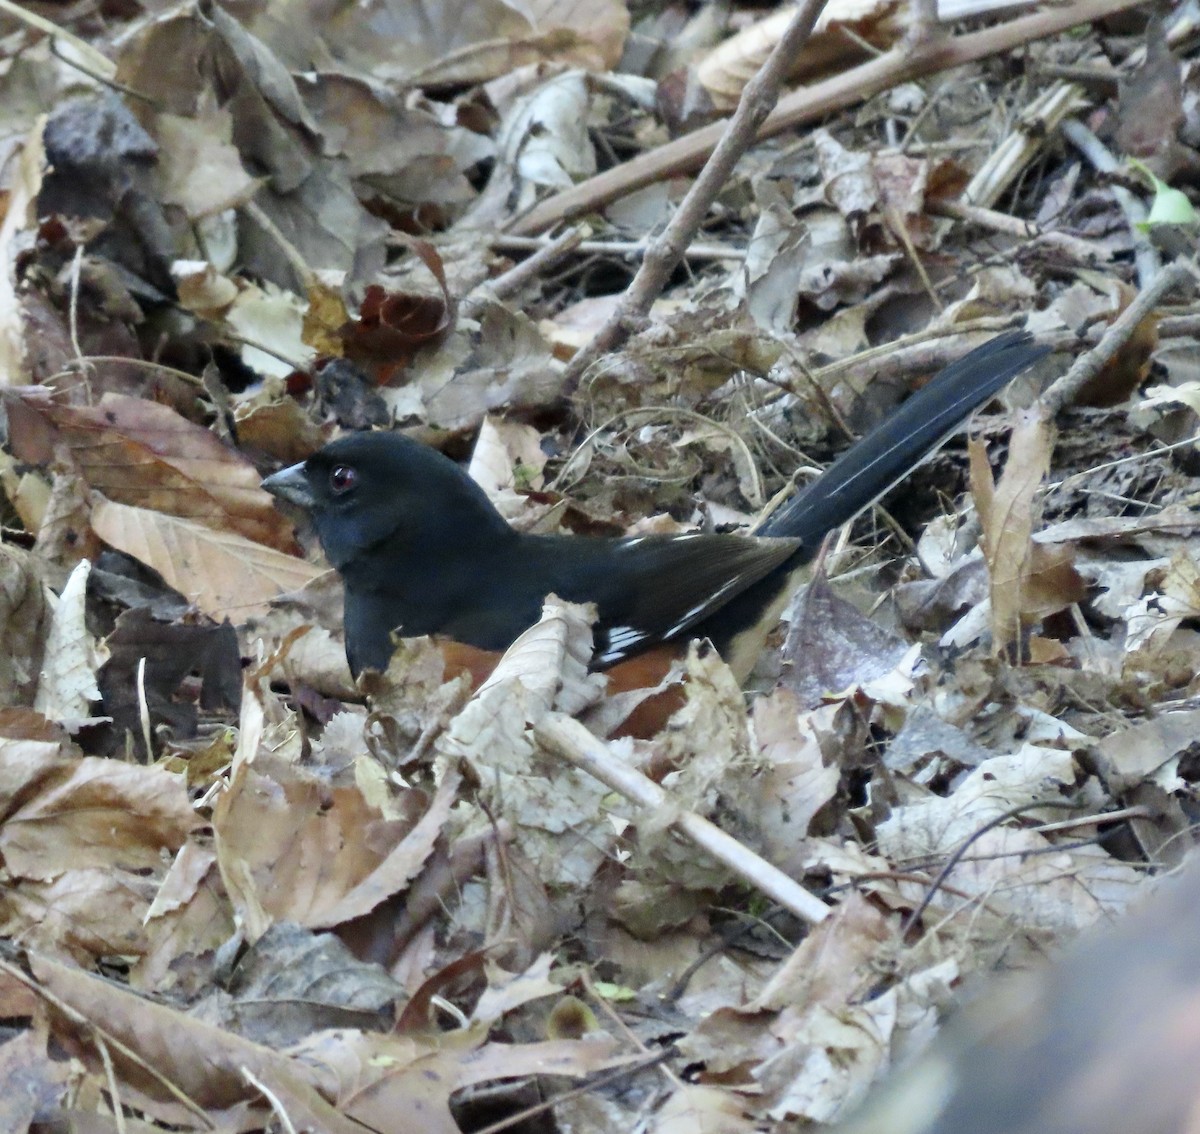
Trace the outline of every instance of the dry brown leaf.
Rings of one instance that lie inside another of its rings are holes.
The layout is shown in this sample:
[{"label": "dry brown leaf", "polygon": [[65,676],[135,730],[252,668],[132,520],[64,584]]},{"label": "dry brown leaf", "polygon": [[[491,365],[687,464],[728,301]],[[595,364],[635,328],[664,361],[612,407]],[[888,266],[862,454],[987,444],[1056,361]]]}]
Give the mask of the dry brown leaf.
[{"label": "dry brown leaf", "polygon": [[235,400],[234,419],[241,444],[263,451],[285,465],[304,460],[319,448],[328,438],[296,399],[288,396],[283,383],[276,380],[267,380],[257,394]]},{"label": "dry brown leaf", "polygon": [[484,1083],[532,1075],[579,1077],[637,1062],[642,1056],[618,1054],[616,1043],[607,1036],[528,1043],[482,1043],[483,1034],[476,1028],[438,1035],[438,1049],[403,1036],[384,1036],[345,1032],[314,1037],[309,1044],[296,1046],[292,1052],[338,1078],[344,1112],[371,1130],[394,1131],[400,1114],[407,1128],[433,1134],[459,1134],[461,1127],[452,1119],[448,1103],[453,1092]]},{"label": "dry brown leaf", "polygon": [[[340,8],[334,18],[320,20],[323,44],[352,67],[383,81],[404,85],[465,85],[505,75],[526,64],[561,61],[598,71],[608,71],[619,58],[629,26],[628,8],[618,0],[585,3],[580,0],[536,0],[519,6],[499,0],[451,0],[445,3],[408,4],[391,1],[380,6],[379,19],[386,19],[387,34],[380,34],[374,21],[364,20],[354,8]],[[320,12],[321,6],[309,0],[303,7]],[[268,21],[262,32],[269,39],[272,30]]]},{"label": "dry brown leaf", "polygon": [[18,462],[9,452],[0,452],[0,479],[7,497],[25,530],[35,535],[39,534],[43,521],[49,510],[52,491],[45,475],[39,469],[27,469],[19,467],[25,462]]},{"label": "dry brown leaf", "polygon": [[5,801],[0,847],[11,876],[47,880],[67,871],[85,867],[119,867],[154,872],[163,867],[163,851],[176,851],[199,821],[191,806],[182,778],[164,771],[101,758],[76,756],[70,748],[45,742],[0,740],[0,800]]},{"label": "dry brown leaf", "polygon": [[543,470],[548,457],[541,447],[541,433],[532,427],[518,422],[509,422],[488,414],[481,424],[467,472],[492,498],[522,488],[542,489],[543,485]]},{"label": "dry brown leaf", "polygon": [[142,923],[154,894],[155,879],[117,868],[71,869],[47,881],[26,881],[9,885],[0,899],[0,931],[48,954],[70,958],[82,966],[90,967],[98,957],[137,957],[147,946]]},{"label": "dry brown leaf", "polygon": [[208,260],[175,260],[171,266],[171,274],[176,285],[179,302],[182,306],[206,319],[219,320],[241,293],[237,284],[229,277],[217,271]]},{"label": "dry brown leaf", "polygon": [[1146,576],[1146,593],[1124,612],[1127,629],[1124,647],[1128,654],[1140,653],[1152,654],[1163,651],[1183,620],[1194,617],[1200,610],[1200,565],[1186,544],[1176,549],[1166,567],[1148,572]]},{"label": "dry brown leaf", "polygon": [[537,957],[521,973],[506,973],[496,965],[488,964],[489,985],[472,1011],[472,1022],[490,1025],[498,1021],[506,1014],[529,1002],[549,997],[562,997],[563,986],[550,978],[551,967],[555,959],[552,953],[543,953]]},{"label": "dry brown leaf", "polygon": [[24,459],[38,464],[50,459],[55,442],[63,441],[90,487],[116,502],[198,521],[221,531],[232,529],[249,539],[282,551],[296,550],[290,523],[274,508],[271,496],[259,487],[260,474],[244,456],[222,443],[213,433],[185,419],[170,408],[145,399],[109,394],[95,407],[74,406],[55,401],[46,387],[28,387],[12,391],[7,402],[11,419],[20,426],[19,438],[14,434],[15,451]]},{"label": "dry brown leaf", "polygon": [[67,1072],[62,1063],[50,1060],[47,1050],[47,1034],[40,1026],[15,1035],[0,1044],[0,1079],[7,1087],[0,1099],[0,1128],[12,1134],[27,1134],[33,1122],[52,1108],[60,1105],[68,1090]]},{"label": "dry brown leaf", "polygon": [[853,894],[828,918],[813,929],[757,997],[746,1006],[746,1013],[762,1010],[777,1011],[785,1007],[808,1008],[818,1005],[834,1008],[849,999],[853,999],[872,983],[871,962],[877,944],[893,939],[894,926],[867,898]]},{"label": "dry brown leaf", "polygon": [[380,809],[357,784],[330,785],[327,777],[270,759],[238,767],[212,818],[222,875],[246,932],[255,940],[273,922],[288,920],[307,927],[332,927],[371,911],[386,898],[405,889],[429,855],[455,800],[458,778],[448,775],[433,800],[414,788]]},{"label": "dry brown leaf", "polygon": [[[233,909],[220,878],[216,854],[207,835],[193,835],[176,855],[150,906],[142,915],[147,947],[130,974],[131,987],[162,995],[175,989],[185,995],[197,993],[196,982],[213,978],[220,947],[232,939],[237,930]],[[211,958],[211,964],[201,965],[196,958]]]},{"label": "dry brown leaf", "polygon": [[1021,413],[1012,432],[1007,463],[999,483],[995,483],[983,443],[973,439],[970,446],[971,485],[983,531],[982,538],[989,570],[993,651],[1000,655],[1013,643],[1020,641],[1022,627],[1028,617],[1024,591],[1032,566],[1032,535],[1035,519],[1034,499],[1048,470],[1053,437],[1053,425],[1044,412],[1037,409]]},{"label": "dry brown leaf", "polygon": [[36,530],[35,553],[49,562],[70,567],[85,558],[95,560],[103,548],[90,526],[90,499],[86,482],[72,469],[55,469],[53,476],[49,498]]},{"label": "dry brown leaf", "polygon": [[225,313],[225,323],[243,342],[240,353],[243,362],[254,371],[269,377],[286,378],[296,370],[303,370],[313,361],[315,352],[305,341],[303,335],[307,303],[300,296],[268,281],[261,286],[242,284],[239,295]]},{"label": "dry brown leaf", "polygon": [[797,600],[792,612],[791,622],[783,653],[786,666],[782,679],[784,684],[795,692],[804,708],[814,708],[829,696],[839,695],[887,674],[900,662],[908,650],[908,644],[886,630],[847,601],[836,595],[823,575],[818,575]]},{"label": "dry brown leaf", "polygon": [[[558,694],[558,685],[564,670],[577,678],[567,684],[595,691],[594,676],[585,673],[590,652],[579,653],[585,628],[571,612],[581,609],[554,602],[545,621],[537,623],[509,649],[493,674],[449,724],[435,744],[441,759],[453,767],[463,760],[476,769],[481,781],[480,794],[490,807],[501,809],[514,827],[513,845],[531,862],[538,880],[556,886],[589,884],[614,837],[605,817],[607,789],[593,778],[542,754],[533,741],[527,723],[542,716]],[[574,832],[574,837],[564,841],[566,831]]]},{"label": "dry brown leaf", "polygon": [[1011,809],[1058,798],[1062,790],[1073,783],[1077,772],[1070,752],[1028,744],[1015,753],[994,756],[980,763],[962,781],[953,794],[945,797],[930,795],[895,808],[876,828],[880,851],[894,861],[949,855],[958,849],[960,843]]},{"label": "dry brown leaf", "polygon": [[0,546],[0,704],[11,706],[30,705],[37,688],[44,648],[44,640],[50,612],[37,559],[4,541]]},{"label": "dry brown leaf", "polygon": [[41,187],[45,163],[41,123],[29,133],[19,149],[7,195],[3,219],[0,223],[0,386],[19,385],[29,380],[28,356],[31,346],[27,341],[25,317],[16,290],[16,241],[36,228],[38,195]]},{"label": "dry brown leaf", "polygon": [[[417,389],[393,388],[382,392],[399,417],[420,411],[433,423],[449,429],[473,429],[487,412],[500,409],[525,410],[551,405],[561,392],[560,372],[550,349],[529,317],[495,302],[487,302],[476,329],[465,319],[438,349],[421,352]],[[420,394],[415,408],[411,405],[414,394]]]},{"label": "dry brown leaf", "polygon": [[86,965],[99,956],[140,954],[147,944],[142,926],[165,860],[198,824],[181,778],[162,771],[113,760],[79,756],[71,746],[56,742],[0,739],[0,846],[10,878],[0,899],[3,930],[51,952],[67,952]]},{"label": "dry brown leaf", "polygon": [[436,295],[423,291],[389,291],[375,284],[368,288],[355,318],[340,328],[341,345],[347,358],[372,374],[377,385],[393,385],[407,368],[417,352],[441,342],[451,330],[456,316],[456,304],[450,292],[441,256],[430,242],[415,239],[408,242],[410,248],[436,282],[440,294]]},{"label": "dry brown leaf", "polygon": [[302,587],[324,573],[323,569],[235,534],[219,532],[202,523],[101,499],[93,509],[93,528],[104,541],[159,572],[166,582],[211,617],[239,622],[254,614],[266,614],[270,600],[279,594]]},{"label": "dry brown leaf", "polygon": [[587,672],[593,651],[591,625],[595,617],[593,608],[565,602],[550,594],[547,599],[538,622],[520,635],[507,650],[478,692],[480,696],[507,683],[519,682],[525,693],[526,720],[531,724],[552,708],[574,715],[592,705],[604,694],[605,682],[603,676]]},{"label": "dry brown leaf", "polygon": [[[1110,407],[1126,402],[1145,381],[1151,372],[1152,357],[1159,345],[1159,328],[1161,313],[1152,310],[1137,326],[1127,338],[1123,338],[1114,356],[1082,385],[1075,394],[1074,404],[1099,407]],[[1115,308],[1105,313],[1109,320],[1116,319],[1137,296],[1137,289],[1119,283],[1114,289]]]},{"label": "dry brown leaf", "polygon": [[29,967],[37,981],[62,1002],[94,1024],[87,1026],[60,1018],[54,1032],[88,1067],[103,1068],[91,1028],[100,1027],[103,1035],[120,1041],[122,1048],[109,1044],[105,1051],[117,1067],[122,1078],[154,1100],[173,1103],[176,1098],[168,1084],[202,1107],[225,1107],[245,1099],[261,1099],[258,1087],[247,1081],[244,1071],[249,1071],[260,1081],[289,1085],[294,1103],[303,1100],[304,1105],[290,1110],[292,1119],[335,1134],[362,1134],[361,1129],[323,1101],[312,1085],[324,1078],[318,1070],[169,1007],[147,1001],[113,983],[39,956],[30,956]]},{"label": "dry brown leaf", "polygon": [[[704,1060],[710,1074],[754,1066],[756,1079],[761,1079],[775,1117],[797,1114],[826,1121],[832,1119],[843,1101],[866,1086],[885,1055],[887,1034],[863,1007],[866,991],[877,983],[873,965],[880,947],[894,938],[892,919],[882,913],[865,897],[854,895],[808,935],[761,992],[737,1009],[719,1008],[680,1042],[690,1057]],[[771,1019],[770,1027],[749,1026],[765,1014]]]},{"label": "dry brown leaf", "polygon": [[830,730],[829,719],[840,710],[838,705],[806,713],[795,692],[782,687],[755,701],[753,710],[754,736],[759,762],[764,766],[758,778],[762,802],[757,814],[757,831],[764,842],[763,852],[771,861],[789,871],[794,856],[801,851],[813,817],[835,796],[842,773],[836,762],[825,760],[821,744]]}]

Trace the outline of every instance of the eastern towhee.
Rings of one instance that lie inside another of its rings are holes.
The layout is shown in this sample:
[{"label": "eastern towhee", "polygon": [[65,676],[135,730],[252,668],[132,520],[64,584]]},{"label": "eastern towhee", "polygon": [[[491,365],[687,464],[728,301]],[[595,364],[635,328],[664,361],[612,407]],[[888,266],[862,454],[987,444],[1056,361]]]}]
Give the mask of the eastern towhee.
[{"label": "eastern towhee", "polygon": [[265,478],[263,488],[309,512],[327,558],[344,579],[346,651],[351,671],[387,668],[394,636],[432,635],[457,646],[449,665],[481,681],[500,652],[538,620],[546,594],[597,607],[593,669],[608,671],[612,691],[654,686],[690,639],[708,638],[743,682],[793,589],[797,572],[815,556],[825,536],[879,498],[1009,380],[1048,352],[1023,332],[998,336],[947,367],[875,429],[848,449],[823,475],[773,512],[753,536],[693,533],[617,538],[519,534],[499,515],[482,489],[445,455],[394,432],[355,433],[333,441],[304,461]]}]

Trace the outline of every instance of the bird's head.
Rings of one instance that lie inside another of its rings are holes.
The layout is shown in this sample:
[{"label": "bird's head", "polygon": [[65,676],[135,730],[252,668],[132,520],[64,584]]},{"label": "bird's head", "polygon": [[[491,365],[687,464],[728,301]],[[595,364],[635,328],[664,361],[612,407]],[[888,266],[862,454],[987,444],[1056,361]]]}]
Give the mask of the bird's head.
[{"label": "bird's head", "polygon": [[312,518],[327,558],[339,571],[362,552],[394,537],[415,548],[435,546],[463,536],[511,530],[480,488],[458,465],[437,451],[397,433],[372,432],[352,434],[332,442],[305,460],[267,477],[261,484],[268,492],[305,510]]}]

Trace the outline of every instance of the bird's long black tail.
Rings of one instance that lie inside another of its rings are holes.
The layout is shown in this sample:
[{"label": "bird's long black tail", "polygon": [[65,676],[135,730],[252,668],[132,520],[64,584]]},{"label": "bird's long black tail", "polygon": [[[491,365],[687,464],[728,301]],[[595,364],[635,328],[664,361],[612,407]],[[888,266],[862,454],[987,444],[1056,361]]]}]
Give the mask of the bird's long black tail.
[{"label": "bird's long black tail", "polygon": [[953,432],[969,414],[1004,386],[1009,380],[1049,352],[1049,348],[1037,345],[1026,331],[1001,334],[945,368],[894,413],[844,453],[822,476],[774,511],[758,529],[757,535],[800,538],[811,555],[828,532],[848,521],[890,489]]}]

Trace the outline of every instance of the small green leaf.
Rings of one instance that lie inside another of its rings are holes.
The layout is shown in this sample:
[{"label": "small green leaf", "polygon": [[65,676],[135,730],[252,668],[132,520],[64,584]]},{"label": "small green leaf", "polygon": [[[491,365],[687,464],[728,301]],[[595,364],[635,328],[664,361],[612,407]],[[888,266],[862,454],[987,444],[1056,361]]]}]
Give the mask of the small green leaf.
[{"label": "small green leaf", "polygon": [[1157,225],[1195,225],[1200,221],[1195,209],[1185,194],[1173,188],[1158,178],[1141,162],[1136,159],[1130,159],[1130,165],[1148,179],[1155,193],[1147,219],[1136,226],[1140,231],[1147,231]]}]

